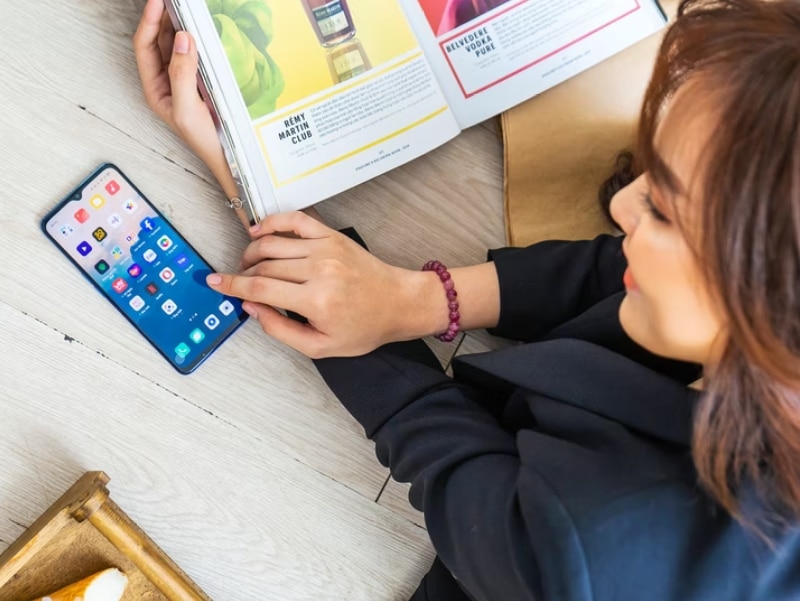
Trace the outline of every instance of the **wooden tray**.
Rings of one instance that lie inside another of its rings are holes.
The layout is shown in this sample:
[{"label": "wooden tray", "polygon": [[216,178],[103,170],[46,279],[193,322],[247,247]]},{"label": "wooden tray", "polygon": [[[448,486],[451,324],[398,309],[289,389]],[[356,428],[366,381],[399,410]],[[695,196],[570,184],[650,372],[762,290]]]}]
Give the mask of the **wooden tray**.
[{"label": "wooden tray", "polygon": [[212,601],[183,572],[110,498],[106,485],[110,479],[104,472],[88,472],[54,504],[0,556],[0,601],[26,601],[43,596],[109,567],[117,567],[128,576],[130,582],[122,601]]}]

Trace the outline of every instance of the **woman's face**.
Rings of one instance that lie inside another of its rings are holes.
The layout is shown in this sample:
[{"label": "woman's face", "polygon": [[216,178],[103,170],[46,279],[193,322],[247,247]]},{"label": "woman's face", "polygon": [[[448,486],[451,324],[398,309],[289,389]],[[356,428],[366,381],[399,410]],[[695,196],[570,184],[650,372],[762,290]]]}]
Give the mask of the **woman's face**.
[{"label": "woman's face", "polygon": [[624,279],[627,294],[620,308],[620,318],[623,329],[636,342],[653,353],[675,359],[708,365],[713,364],[722,338],[722,312],[713,300],[699,263],[692,251],[695,236],[701,236],[701,228],[698,222],[700,208],[695,170],[710,128],[699,115],[710,113],[684,102],[679,91],[662,123],[656,137],[656,150],[688,192],[672,199],[652,185],[646,173],[614,196],[611,206],[612,215],[626,235],[622,247],[629,264]]}]

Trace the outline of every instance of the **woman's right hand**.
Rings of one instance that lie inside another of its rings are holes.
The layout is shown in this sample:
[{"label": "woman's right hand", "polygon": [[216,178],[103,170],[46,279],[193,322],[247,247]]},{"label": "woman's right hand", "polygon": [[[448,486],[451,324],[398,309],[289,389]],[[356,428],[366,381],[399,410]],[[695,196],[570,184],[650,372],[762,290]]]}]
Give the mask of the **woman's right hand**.
[{"label": "woman's right hand", "polygon": [[236,195],[237,189],[228,167],[210,110],[200,95],[197,86],[198,56],[196,44],[191,35],[185,32],[175,32],[165,8],[164,0],[147,0],[133,43],[141,81],[148,106],[172,129],[209,168],[229,198]]},{"label": "woman's right hand", "polygon": [[[208,284],[219,293],[244,299],[245,310],[258,320],[265,332],[312,358],[361,355],[389,342],[419,337],[447,329],[449,321],[441,283],[435,274],[411,271],[386,264],[349,238],[301,212],[270,215],[251,231],[254,240],[243,253],[243,274],[215,274],[208,277]],[[308,323],[301,323],[279,313],[275,306],[306,316]],[[277,235],[289,232],[297,237]]]}]

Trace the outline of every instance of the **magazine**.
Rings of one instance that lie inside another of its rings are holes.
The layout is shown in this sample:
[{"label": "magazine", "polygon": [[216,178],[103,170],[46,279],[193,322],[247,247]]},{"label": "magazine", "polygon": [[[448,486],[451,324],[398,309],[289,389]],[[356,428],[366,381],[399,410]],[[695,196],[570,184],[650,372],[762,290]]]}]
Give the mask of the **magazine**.
[{"label": "magazine", "polygon": [[167,5],[176,27],[190,31],[196,40],[200,57],[200,87],[213,113],[243,203],[253,222],[273,213],[304,208],[359,184],[433,150],[468,128],[556,85],[665,27],[667,18],[656,0],[168,0]]}]

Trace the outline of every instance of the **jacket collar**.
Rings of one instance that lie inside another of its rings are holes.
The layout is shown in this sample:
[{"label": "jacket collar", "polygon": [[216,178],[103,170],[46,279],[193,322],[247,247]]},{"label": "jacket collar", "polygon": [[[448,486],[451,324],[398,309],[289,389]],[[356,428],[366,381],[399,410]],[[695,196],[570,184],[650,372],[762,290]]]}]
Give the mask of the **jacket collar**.
[{"label": "jacket collar", "polygon": [[693,413],[700,396],[699,392],[687,387],[681,383],[601,346],[575,339],[560,339],[528,344],[482,354],[461,356],[454,360],[453,366],[457,379],[474,379],[477,375],[483,382],[502,380],[507,383],[604,416],[643,432],[670,442],[689,446],[691,442]]}]

